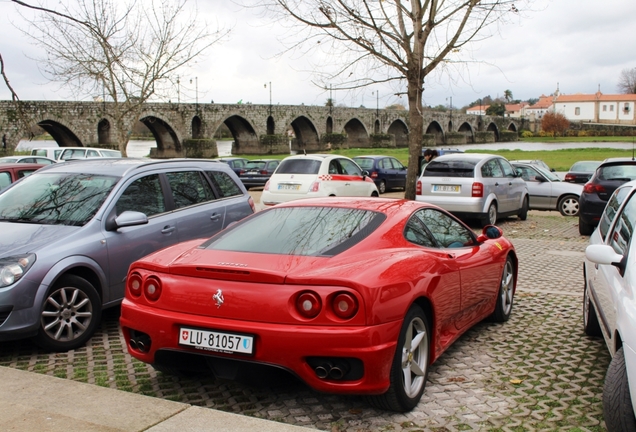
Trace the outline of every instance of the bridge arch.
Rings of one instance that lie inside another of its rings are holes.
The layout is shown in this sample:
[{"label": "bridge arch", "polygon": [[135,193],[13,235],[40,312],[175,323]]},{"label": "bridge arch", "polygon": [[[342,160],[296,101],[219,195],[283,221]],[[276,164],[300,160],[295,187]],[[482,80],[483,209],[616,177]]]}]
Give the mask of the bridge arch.
[{"label": "bridge arch", "polygon": [[104,118],[99,121],[97,129],[98,129],[98,145],[111,145],[111,126],[109,120]]},{"label": "bridge arch", "polygon": [[292,149],[297,151],[308,150],[313,151],[319,149],[319,137],[317,129],[311,120],[307,117],[303,116],[299,116],[291,122],[291,126],[294,132],[295,138],[293,142]]},{"label": "bridge arch", "polygon": [[273,115],[269,115],[266,122],[266,131],[268,135],[273,135],[275,132],[275,122],[273,117],[271,116]]},{"label": "bridge arch", "polygon": [[494,133],[495,137],[495,141],[498,142],[499,140],[499,131],[497,125],[493,122],[492,122],[488,125],[487,130],[488,131],[490,131]]},{"label": "bridge arch", "polygon": [[345,124],[343,129],[347,136],[347,143],[350,148],[355,147],[369,147],[369,135],[364,125],[358,118],[353,118]]},{"label": "bridge arch", "polygon": [[326,121],[326,133],[331,134],[333,133],[333,120],[331,116],[329,116]]},{"label": "bridge arch", "polygon": [[139,119],[152,133],[157,143],[157,149],[159,152],[163,152],[167,150],[172,150],[176,152],[181,152],[181,142],[177,135],[176,131],[164,120],[154,115],[148,115]]},{"label": "bridge arch", "polygon": [[40,127],[50,134],[60,147],[84,147],[81,141],[73,131],[65,125],[57,121],[46,119],[48,120],[43,120],[37,123]]},{"label": "bridge arch", "polygon": [[472,127],[468,122],[465,122],[460,125],[458,132],[464,134],[466,137],[466,143],[474,143],[475,139],[474,138],[474,131]]},{"label": "bridge arch", "polygon": [[517,132],[517,127],[515,123],[513,122],[512,122],[508,125],[507,129],[508,131]]},{"label": "bridge arch", "polygon": [[429,125],[426,130],[426,134],[434,135],[435,139],[435,143],[436,145],[440,145],[444,143],[444,133],[442,128],[440,124],[436,121],[432,121]]},{"label": "bridge arch", "polygon": [[232,151],[233,154],[239,154],[246,151],[250,148],[258,149],[259,142],[258,137],[253,126],[248,120],[241,116],[237,115],[231,115],[225,119],[223,123],[228,127],[234,139]]},{"label": "bridge arch", "polygon": [[199,139],[203,138],[204,134],[202,121],[199,115],[195,115],[192,119],[191,121],[192,139]]},{"label": "bridge arch", "polygon": [[408,133],[409,133],[407,125],[401,119],[397,119],[392,122],[387,131],[388,134],[393,135],[395,142],[396,147],[408,147]]}]

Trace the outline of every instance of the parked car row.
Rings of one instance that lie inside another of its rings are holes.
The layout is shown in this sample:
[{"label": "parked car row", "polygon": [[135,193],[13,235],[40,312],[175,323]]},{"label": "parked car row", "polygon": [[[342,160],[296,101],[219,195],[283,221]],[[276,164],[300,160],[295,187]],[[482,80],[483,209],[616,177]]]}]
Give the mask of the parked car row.
[{"label": "parked car row", "polygon": [[[108,157],[122,157],[121,151],[102,148],[80,147],[44,147],[42,148],[35,148],[31,149],[31,156],[34,157],[46,158],[55,162],[77,159]],[[41,164],[45,162],[37,162]]]}]

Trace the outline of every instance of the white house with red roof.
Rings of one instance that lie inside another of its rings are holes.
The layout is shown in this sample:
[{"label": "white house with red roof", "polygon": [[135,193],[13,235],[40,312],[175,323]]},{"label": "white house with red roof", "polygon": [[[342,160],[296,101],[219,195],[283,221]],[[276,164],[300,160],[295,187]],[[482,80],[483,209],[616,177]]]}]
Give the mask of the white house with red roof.
[{"label": "white house with red roof", "polygon": [[558,95],[554,102],[554,111],[563,114],[568,120],[586,122],[618,124],[636,124],[636,117],[634,113],[636,106],[636,94],[626,94],[604,95],[600,91],[594,94],[588,94]]},{"label": "white house with red roof", "polygon": [[477,105],[466,109],[466,114],[479,115],[486,115],[486,110],[488,109],[490,105]]},{"label": "white house with red roof", "polygon": [[525,116],[530,118],[530,120],[540,120],[546,112],[552,109],[554,101],[554,96],[541,95],[539,98],[539,101],[532,105],[524,107]]}]

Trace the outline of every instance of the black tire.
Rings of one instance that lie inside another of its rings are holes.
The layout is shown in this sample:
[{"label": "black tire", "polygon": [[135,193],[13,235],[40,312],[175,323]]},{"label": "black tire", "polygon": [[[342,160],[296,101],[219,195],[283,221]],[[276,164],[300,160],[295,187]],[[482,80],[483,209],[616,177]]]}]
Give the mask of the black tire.
[{"label": "black tire", "polygon": [[594,227],[590,224],[589,224],[584,221],[579,216],[579,231],[580,235],[584,235],[588,236],[592,234],[594,230]]},{"label": "black tire", "polygon": [[583,313],[583,322],[584,330],[585,334],[589,336],[596,337],[602,336],[602,334],[597,315],[596,314],[594,305],[591,301],[589,294],[589,289],[587,284],[587,280],[585,280],[584,285]]},{"label": "black tire", "polygon": [[379,193],[382,194],[386,193],[387,190],[386,185],[386,181],[384,180],[382,180],[379,185],[378,188]]},{"label": "black tire", "polygon": [[559,200],[557,207],[562,216],[571,216],[573,217],[578,215],[579,209],[579,198],[574,195],[566,195]]},{"label": "black tire", "polygon": [[623,348],[621,347],[615,354],[610,363],[606,376],[603,391],[603,414],[608,432],[629,431],[636,431],[636,420],[631,401],[629,386],[625,363]]},{"label": "black tire", "polygon": [[512,258],[508,256],[502,271],[495,309],[490,318],[494,322],[505,322],[509,320],[512,311],[514,299],[515,275],[515,268]]},{"label": "black tire", "polygon": [[527,220],[529,207],[529,198],[526,196],[524,199],[523,205],[518,214],[518,218],[523,221]]},{"label": "black tire", "polygon": [[61,277],[49,291],[42,306],[39,331],[33,340],[42,348],[53,351],[67,351],[81,347],[91,338],[101,318],[101,300],[93,285],[83,278],[73,275],[66,275]]},{"label": "black tire", "polygon": [[497,208],[496,202],[492,202],[490,205],[486,214],[481,220],[481,224],[483,228],[484,227],[488,225],[495,225],[498,217]]},{"label": "black tire", "polygon": [[371,197],[379,197],[379,196],[378,192],[374,191],[373,193],[372,191]]},{"label": "black tire", "polygon": [[417,305],[412,305],[404,318],[390,372],[390,386],[387,392],[381,395],[367,397],[370,403],[379,409],[401,412],[411,411],[419,402],[425,389],[430,359],[430,346],[431,342],[428,321],[422,309]]}]

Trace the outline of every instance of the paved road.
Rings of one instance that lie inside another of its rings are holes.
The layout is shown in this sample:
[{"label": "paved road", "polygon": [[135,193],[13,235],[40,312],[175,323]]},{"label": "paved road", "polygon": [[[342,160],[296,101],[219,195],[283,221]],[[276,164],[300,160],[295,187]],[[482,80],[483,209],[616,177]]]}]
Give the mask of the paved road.
[{"label": "paved road", "polygon": [[[212,377],[176,377],[164,375],[128,356],[118,325],[117,311],[106,312],[101,328],[87,347],[66,353],[45,353],[27,341],[0,343],[0,365],[191,404],[334,432],[392,431],[521,430],[604,430],[601,400],[602,385],[609,358],[603,341],[584,336],[581,323],[583,253],[588,239],[578,234],[576,219],[564,218],[554,212],[533,212],[525,222],[512,218],[499,224],[514,243],[520,258],[519,284],[511,320],[504,324],[481,323],[461,337],[432,367],[424,397],[416,409],[407,414],[389,413],[370,408],[362,397],[345,397],[317,393],[290,378],[273,377],[274,383],[245,383],[217,380]],[[50,395],[63,403],[65,395]]]}]

